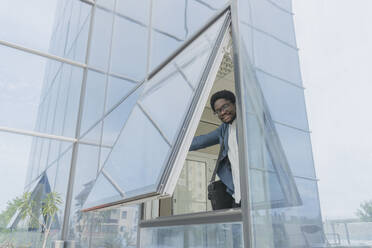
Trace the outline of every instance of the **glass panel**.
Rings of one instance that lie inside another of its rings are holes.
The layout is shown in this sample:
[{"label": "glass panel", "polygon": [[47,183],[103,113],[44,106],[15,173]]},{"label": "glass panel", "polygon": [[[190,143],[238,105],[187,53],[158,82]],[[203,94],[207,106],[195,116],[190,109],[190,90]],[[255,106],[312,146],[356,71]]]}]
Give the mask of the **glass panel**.
[{"label": "glass panel", "polygon": [[[155,82],[151,84],[151,89],[148,89],[140,99],[140,104],[151,117],[156,124],[161,128],[167,138],[172,144],[175,136],[178,132],[178,127],[182,124],[181,122],[187,112],[190,103],[193,91],[183,78],[179,72],[178,73],[175,67],[173,70],[169,70],[169,74],[164,75],[163,73],[152,80]],[[182,92],[182,94],[178,94],[175,92]],[[168,118],[170,114],[173,118]]]},{"label": "glass panel", "polygon": [[[184,22],[187,20],[186,13],[186,0],[176,0],[178,1],[170,0],[160,0],[153,2],[152,10],[152,27],[159,30],[167,33],[174,36],[179,39],[184,40],[187,36],[187,28]],[[167,15],[164,14],[167,13]]]},{"label": "glass panel", "polygon": [[87,143],[98,146],[101,144],[101,139],[103,122],[101,121],[94,126],[95,127],[90,128],[88,132],[84,133],[80,139],[81,142],[83,143]]},{"label": "glass panel", "polygon": [[87,13],[90,14],[90,5],[86,4],[81,1],[60,1],[54,0],[48,1],[40,0],[36,0],[31,2],[27,1],[7,1],[6,5],[0,10],[0,39],[27,47],[45,52],[49,52],[54,55],[66,57],[72,46],[73,41],[75,40],[82,26],[83,21],[87,18]]},{"label": "glass panel", "polygon": [[197,161],[186,160],[180,176],[178,180],[176,188],[173,197],[173,215],[207,211],[207,191],[206,187],[207,183],[206,170],[206,163]]},{"label": "glass panel", "polygon": [[306,177],[315,178],[315,173],[312,154],[312,149],[311,144],[310,137],[309,133],[307,133],[280,125],[276,125],[276,129],[278,133],[281,143],[286,155],[288,162],[293,174],[297,176],[302,176]]},{"label": "glass panel", "polygon": [[151,59],[150,68],[150,70],[154,69],[157,65],[161,64],[166,58],[172,54],[172,52],[176,50],[182,43],[183,42],[173,37],[159,32],[155,30],[155,31],[152,32],[151,43],[151,47],[152,47],[150,59]]},{"label": "glass panel", "polygon": [[[215,15],[218,10],[223,7],[222,1],[213,1],[213,4],[205,1],[193,1],[179,0],[175,1],[171,0],[161,0],[153,2],[152,24],[153,32],[152,30],[151,44],[151,57],[150,70],[153,69],[161,63],[198,30],[203,27],[208,20]],[[170,23],[169,20],[173,20]]]},{"label": "glass panel", "polygon": [[[61,135],[61,128],[65,115],[73,114],[77,115],[78,103],[75,99],[71,99],[77,93],[79,98],[82,69],[52,61],[33,55],[5,47],[0,46],[0,57],[5,59],[0,59],[0,80],[2,89],[0,95],[0,125],[15,128],[45,132],[53,134]],[[74,130],[74,120],[73,116],[68,116],[72,118],[68,120],[70,128]],[[67,89],[71,95],[68,106],[66,106],[66,93]],[[75,135],[67,132],[63,135],[70,136]],[[74,87],[69,86],[73,81]],[[73,70],[73,77],[69,76]],[[47,71],[45,65],[49,65]],[[77,92],[70,92],[75,89]],[[49,77],[50,73],[54,75]]]},{"label": "glass panel", "polygon": [[90,51],[89,58],[89,65],[96,67],[105,71],[107,71],[109,60],[109,55],[111,43],[112,29],[112,25],[114,17],[113,13],[104,9],[97,7],[95,10],[91,41]]},{"label": "glass panel", "polygon": [[254,47],[255,65],[266,72],[278,77],[296,84],[301,85],[301,75],[299,67],[299,61],[298,57],[297,50],[290,47],[262,33],[253,30],[254,34]]},{"label": "glass panel", "polygon": [[74,190],[72,200],[72,209],[70,219],[70,225],[76,227],[80,223],[82,216],[82,212],[80,211],[88,196],[94,184],[97,175],[99,162],[99,146],[83,145],[79,145],[78,149],[78,153],[76,165],[75,179],[73,188]]},{"label": "glass panel", "polygon": [[76,237],[73,237],[79,247],[90,247],[94,248],[105,247],[136,247],[137,243],[138,216],[139,209],[137,205],[133,205],[129,206],[120,206],[100,211],[95,211],[86,213],[82,213],[80,221],[73,226]]},{"label": "glass panel", "polygon": [[[127,197],[139,194],[145,191],[146,193],[155,189],[155,185],[165,162],[166,157],[170,148],[164,139],[141,110],[137,107],[135,107],[110,156],[104,168],[125,193]],[[129,170],[131,173],[124,173]]]},{"label": "glass panel", "polygon": [[106,83],[106,75],[93,71],[88,71],[86,86],[86,92],[84,102],[84,108],[82,118],[81,131],[82,135],[85,132],[103,116],[105,95]]},{"label": "glass panel", "polygon": [[108,85],[107,88],[107,92],[106,107],[105,111],[109,110],[116,104],[125,96],[136,86],[136,82],[134,82],[127,80],[115,77],[109,77]]},{"label": "glass panel", "polygon": [[113,146],[124,126],[129,116],[135,105],[140,94],[142,88],[138,88],[135,92],[131,93],[123,102],[108,115],[104,118],[104,127],[103,131],[102,144],[109,147]]},{"label": "glass panel", "polygon": [[141,228],[141,240],[140,247],[213,247],[231,247],[235,248],[244,247],[242,239],[243,238],[242,223],[219,223],[217,224],[206,224],[182,226],[159,227],[153,228]]},{"label": "glass panel", "polygon": [[147,62],[147,46],[148,28],[134,22],[117,15],[116,14],[115,20],[111,53],[111,72],[126,76],[137,81],[141,81],[145,78]]},{"label": "glass panel", "polygon": [[116,12],[121,15],[131,18],[142,23],[146,25],[148,25],[149,21],[150,11],[150,1],[146,0],[124,0],[119,1],[116,1],[117,6],[116,7]]},{"label": "glass panel", "polygon": [[105,203],[110,202],[118,201],[118,200],[122,199],[122,197],[120,193],[108,179],[102,174],[101,173],[94,183],[95,184],[91,186],[92,188],[89,187],[87,191],[88,195],[82,208],[85,209],[88,207],[98,206]]},{"label": "glass panel", "polygon": [[299,128],[304,130],[308,130],[308,126],[307,119],[305,103],[303,89],[296,87],[261,72],[257,71],[256,74],[258,80],[261,86],[262,91],[269,108],[271,116],[273,120]]},{"label": "glass panel", "polygon": [[[115,195],[109,196],[105,194],[99,195],[102,190],[97,188],[104,186],[95,185],[88,200],[89,204],[85,204],[84,209],[94,206],[94,202],[107,203],[111,200],[121,200],[150,193],[156,193],[158,189],[158,184],[164,172],[165,166],[169,158],[173,144],[180,128],[185,119],[186,114],[189,109],[194,92],[193,88],[198,86],[199,82],[190,82],[181,74],[182,66],[198,63],[201,67],[195,72],[199,77],[189,77],[198,80],[206,62],[197,58],[211,53],[214,46],[210,39],[215,40],[225,19],[221,19],[203,35],[193,42],[191,46],[184,51],[173,61],[149,81],[144,83],[144,90],[140,88],[106,117],[108,121],[104,131],[104,144],[108,150],[113,145],[112,150],[104,164],[97,181],[111,188],[110,191]],[[137,100],[137,93],[142,94],[135,106]],[[176,66],[175,61],[180,65]]]},{"label": "glass panel", "polygon": [[[31,193],[31,197],[36,203],[33,209],[33,213],[39,217],[41,202],[51,190],[60,193],[63,203],[57,207],[60,207],[53,225],[52,224],[50,239],[53,240],[57,238],[61,229],[61,217],[62,219],[67,187],[68,174],[70,167],[71,157],[71,153],[63,152],[56,150],[54,155],[55,159],[51,162],[46,171],[41,171],[35,158],[35,151],[38,143],[37,140],[50,141],[46,139],[20,135],[3,132],[0,132],[0,159],[2,166],[0,173],[0,227],[2,230],[1,241],[4,237],[3,234],[10,233],[7,228],[13,227],[13,240],[16,247],[28,246],[32,245],[34,247],[41,245],[37,242],[42,242],[41,225],[31,226],[30,222],[21,220],[20,215],[14,212],[11,207],[13,200],[17,197],[21,197],[25,189]],[[59,145],[61,141],[56,141],[52,140],[51,144]],[[65,174],[62,169],[63,165],[68,170]],[[32,170],[40,170],[36,174]],[[65,183],[61,183],[61,179],[65,179]],[[35,223],[34,219],[31,223]]]},{"label": "glass panel", "polygon": [[254,10],[251,12],[252,18],[252,22],[248,22],[258,29],[270,34],[291,45],[296,47],[296,42],[294,29],[293,18],[292,14],[285,12],[266,0],[250,0],[251,9]]}]

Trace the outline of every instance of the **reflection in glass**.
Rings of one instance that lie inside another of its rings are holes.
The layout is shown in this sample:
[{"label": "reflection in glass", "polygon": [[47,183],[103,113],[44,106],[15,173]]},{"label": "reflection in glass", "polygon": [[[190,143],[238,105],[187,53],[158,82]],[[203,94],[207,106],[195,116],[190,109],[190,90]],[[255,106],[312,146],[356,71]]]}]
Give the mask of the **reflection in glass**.
[{"label": "reflection in glass", "polygon": [[276,125],[276,129],[280,138],[282,146],[284,150],[290,167],[292,171],[295,176],[300,176],[312,178],[315,178],[315,172],[313,162],[312,151],[310,137],[310,133],[300,131],[295,129],[280,125]]},{"label": "reflection in glass", "polygon": [[142,81],[145,77],[146,72],[147,52],[147,40],[148,32],[147,28],[129,20],[115,15],[115,22],[112,40],[111,57],[111,72],[118,74],[123,75],[138,81]]},{"label": "reflection in glass", "polygon": [[255,66],[265,71],[266,72],[295,84],[302,85],[300,69],[299,68],[299,62],[297,50],[284,44],[269,36],[254,30],[253,29],[254,34],[253,38],[254,40]]},{"label": "reflection in glass", "polygon": [[[140,87],[133,92],[117,107],[110,113],[105,117],[104,121],[104,125],[102,137],[102,145],[112,147],[119,136],[121,131],[124,127],[127,120],[136,103],[142,88]],[[115,95],[112,100],[120,98]],[[114,101],[118,104],[118,99]],[[118,95],[121,95],[120,90]],[[108,100],[110,99],[108,95]]]},{"label": "reflection in glass", "polygon": [[81,130],[82,135],[86,131],[96,122],[102,117],[104,109],[104,105],[106,82],[106,75],[93,71],[88,71],[86,86],[86,92],[84,102],[84,107],[82,119]]},{"label": "reflection in glass", "polygon": [[303,89],[293,86],[287,83],[263,73],[258,71],[256,75],[261,87],[264,96],[270,110],[271,115],[274,121],[277,121],[304,130],[308,130],[306,111],[304,98]]},{"label": "reflection in glass", "polygon": [[242,227],[241,223],[219,223],[217,224],[205,224],[181,226],[160,227],[148,228],[141,228],[141,247],[213,247],[224,247],[239,248],[243,247],[242,237],[243,239]]},{"label": "reflection in glass", "polygon": [[118,0],[120,1],[116,1],[117,6],[116,7],[116,12],[121,15],[131,18],[142,23],[146,25],[148,25],[149,21],[150,11],[150,1],[146,0],[128,0],[122,1]]},{"label": "reflection in glass", "polygon": [[[296,42],[294,28],[293,19],[293,15],[280,9],[269,1],[255,0],[249,0],[252,9],[255,9],[251,13],[252,22],[248,22],[254,25],[258,29],[270,34],[276,37],[292,46],[296,47]],[[271,18],[266,18],[269,16]]]},{"label": "reflection in glass", "polygon": [[113,13],[109,11],[96,7],[95,11],[93,27],[91,41],[89,59],[89,65],[106,71],[108,67],[110,47],[111,43],[112,25],[114,17]]}]

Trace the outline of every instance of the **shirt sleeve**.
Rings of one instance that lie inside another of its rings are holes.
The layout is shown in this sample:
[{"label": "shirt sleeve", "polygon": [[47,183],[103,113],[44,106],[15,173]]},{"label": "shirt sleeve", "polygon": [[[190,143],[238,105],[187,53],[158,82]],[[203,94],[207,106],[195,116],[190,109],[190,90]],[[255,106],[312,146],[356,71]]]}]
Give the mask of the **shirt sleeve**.
[{"label": "shirt sleeve", "polygon": [[222,125],[215,130],[207,134],[202,135],[194,137],[194,138],[191,145],[189,150],[192,151],[208,147],[219,143],[219,138],[221,135]]}]

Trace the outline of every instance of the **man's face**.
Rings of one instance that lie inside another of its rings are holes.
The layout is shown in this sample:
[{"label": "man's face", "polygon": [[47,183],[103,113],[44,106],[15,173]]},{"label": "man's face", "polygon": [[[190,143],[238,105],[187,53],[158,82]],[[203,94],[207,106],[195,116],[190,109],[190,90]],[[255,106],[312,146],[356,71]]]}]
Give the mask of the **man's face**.
[{"label": "man's face", "polygon": [[230,101],[223,98],[219,98],[221,99],[216,100],[214,104],[215,113],[217,114],[219,119],[223,122],[226,123],[230,123],[235,119],[236,115],[236,108],[235,104],[231,103]]}]

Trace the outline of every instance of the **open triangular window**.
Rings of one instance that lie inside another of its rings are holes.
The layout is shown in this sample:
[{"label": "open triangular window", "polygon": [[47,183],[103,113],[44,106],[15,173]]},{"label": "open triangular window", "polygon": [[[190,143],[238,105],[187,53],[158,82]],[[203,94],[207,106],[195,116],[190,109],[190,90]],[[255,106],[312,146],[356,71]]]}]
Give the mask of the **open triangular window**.
[{"label": "open triangular window", "polygon": [[[231,21],[227,10],[199,35],[195,37],[165,65],[155,72],[151,78],[136,90],[138,96],[116,141],[107,155],[96,180],[89,184],[89,189],[86,189],[83,210],[88,211],[122,203],[139,202],[154,198],[173,196],[171,212],[176,214],[210,209],[206,197],[197,196],[198,192],[206,195],[206,185],[214,168],[217,150],[213,147],[200,153],[189,153],[189,148],[195,133],[199,135],[217,128],[219,124],[218,118],[213,119],[213,111],[206,104],[212,92],[225,89],[235,91],[234,69],[229,28]],[[263,139],[261,148],[267,156],[262,166],[251,162],[249,173],[256,173],[257,177],[251,174],[250,178],[256,186],[251,189],[253,209],[293,206],[301,203],[298,192],[282,148],[263,98],[253,99],[252,108],[258,103],[265,116],[259,124]],[[188,194],[195,204],[187,211],[181,209],[191,202],[185,203]],[[205,179],[196,186],[195,182],[189,183],[188,179],[197,177]],[[261,92],[255,92],[256,96],[261,96]],[[193,192],[184,193],[186,189]]]},{"label": "open triangular window", "polygon": [[120,203],[129,202],[156,196],[162,196],[172,194],[178,177],[180,173],[198,121],[202,110],[199,106],[204,106],[216,73],[209,73],[213,70],[217,70],[222,58],[218,51],[226,35],[230,21],[229,13],[226,12],[213,22],[214,23],[198,36],[184,49],[152,77],[139,89],[141,93],[109,155],[104,163],[100,172],[91,189],[83,206],[84,210],[95,209]]}]

